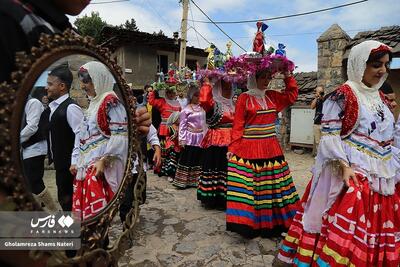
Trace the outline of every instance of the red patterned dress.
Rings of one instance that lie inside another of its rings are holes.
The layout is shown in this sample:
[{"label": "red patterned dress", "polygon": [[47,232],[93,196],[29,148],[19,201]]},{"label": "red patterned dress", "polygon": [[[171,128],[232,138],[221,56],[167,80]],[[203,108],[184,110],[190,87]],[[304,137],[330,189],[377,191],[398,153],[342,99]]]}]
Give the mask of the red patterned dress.
[{"label": "red patterned dress", "polygon": [[227,229],[249,237],[278,235],[289,228],[291,222],[296,212],[296,203],[299,199],[297,192],[292,179],[288,165],[285,159],[276,135],[275,124],[278,112],[295,102],[298,92],[297,84],[293,76],[285,79],[286,88],[285,92],[266,91],[265,101],[266,107],[262,107],[254,95],[243,93],[238,98],[232,132],[232,141],[229,147],[229,152],[233,152],[233,156],[228,163],[227,205],[226,217]]},{"label": "red patterned dress", "polygon": [[217,208],[225,209],[226,205],[226,187],[227,165],[226,153],[231,140],[231,134],[234,111],[234,107],[231,100],[219,96],[217,100],[213,93],[213,87],[209,84],[205,84],[201,87],[200,94],[200,104],[206,113],[206,121],[208,126],[208,130],[202,141],[201,146],[204,149],[202,169],[198,184],[197,195],[197,199],[201,201],[204,205]]},{"label": "red patterned dress", "polygon": [[[391,144],[393,140],[394,130],[394,118],[387,106],[382,101],[380,106],[374,111],[362,103],[349,85],[345,84],[333,93],[323,104],[322,137],[313,171],[313,177],[308,185],[301,202],[301,206],[295,217],[286,237],[281,246],[278,257],[283,261],[298,266],[389,266],[397,267],[400,263],[400,196],[394,192],[399,180],[400,162],[396,161]],[[351,166],[361,186],[357,187],[350,179],[350,187],[344,186],[338,163],[339,160]]]}]

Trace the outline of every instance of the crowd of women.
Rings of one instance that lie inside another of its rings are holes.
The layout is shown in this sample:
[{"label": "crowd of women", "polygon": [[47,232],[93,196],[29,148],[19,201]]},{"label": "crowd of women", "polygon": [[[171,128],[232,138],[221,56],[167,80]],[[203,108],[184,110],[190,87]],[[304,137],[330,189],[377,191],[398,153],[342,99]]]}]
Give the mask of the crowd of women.
[{"label": "crowd of women", "polygon": [[[347,68],[348,81],[324,98],[321,126],[322,135],[311,177],[303,197],[299,199],[290,171],[276,136],[275,125],[278,113],[296,101],[298,92],[297,84],[291,73],[294,65],[284,57],[267,55],[255,57],[249,54],[226,62],[224,71],[213,71],[198,73],[201,86],[190,85],[187,95],[187,106],[181,106],[175,99],[174,88],[167,88],[165,98],[157,96],[157,92],[151,90],[147,98],[150,105],[161,113],[161,123],[158,130],[163,150],[163,163],[158,175],[168,175],[173,185],[179,188],[196,187],[198,200],[207,208],[226,210],[226,229],[250,238],[255,237],[285,236],[276,260],[299,266],[399,266],[400,262],[400,193],[398,183],[400,178],[399,141],[400,127],[396,127],[394,116],[388,107],[386,99],[378,90],[387,78],[392,57],[391,48],[376,41],[366,41],[353,47],[349,56]],[[247,75],[247,90],[238,97],[236,104],[232,103],[234,76],[245,69]],[[267,90],[270,81],[278,72],[283,78],[286,87],[283,91]]]},{"label": "crowd of women", "polygon": [[[275,127],[278,113],[295,102],[298,94],[298,87],[292,73],[295,65],[283,55],[249,53],[226,61],[224,69],[205,70],[197,72],[198,82],[187,84],[187,102],[176,98],[176,87],[171,84],[164,87],[165,97],[156,88],[147,87],[145,98],[149,112],[160,114],[161,119],[158,127],[158,137],[154,127],[150,127],[147,140],[156,150],[154,172],[168,177],[173,186],[181,189],[197,187],[197,198],[206,209],[226,210],[226,229],[250,238],[257,237],[285,236],[276,260],[298,266],[399,266],[400,262],[400,148],[400,122],[397,123],[385,97],[378,91],[387,78],[392,57],[391,47],[376,41],[366,41],[352,47],[347,64],[347,81],[337,89],[324,97],[321,124],[322,134],[310,181],[301,200],[298,195],[287,163],[276,135]],[[68,96],[71,74],[56,68],[49,74],[47,92],[53,100],[50,104],[50,153],[56,162],[61,143],[66,142],[62,121],[71,132],[68,158],[73,163],[67,171],[74,175],[74,192],[58,196],[63,209],[81,212],[83,219],[92,217],[105,207],[117,192],[124,172],[128,146],[126,111],[114,90],[112,74],[100,62],[88,62],[77,71],[81,89],[89,96],[90,104],[83,114],[78,127],[67,126],[71,123],[69,105],[75,105]],[[277,74],[283,79],[286,87],[282,91],[268,90],[269,83]],[[233,103],[234,85],[245,80],[248,88]],[[46,190],[41,187],[33,193],[40,195]],[[62,170],[57,170],[56,176],[64,177]],[[29,159],[27,150],[23,156]],[[44,156],[40,155],[41,165]],[[128,211],[132,201],[127,206]]]}]

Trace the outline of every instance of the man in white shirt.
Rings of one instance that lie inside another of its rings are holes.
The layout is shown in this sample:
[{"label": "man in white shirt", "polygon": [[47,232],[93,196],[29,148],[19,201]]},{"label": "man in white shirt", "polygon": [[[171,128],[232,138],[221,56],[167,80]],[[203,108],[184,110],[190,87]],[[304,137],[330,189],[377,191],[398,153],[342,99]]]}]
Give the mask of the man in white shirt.
[{"label": "man in white shirt", "polygon": [[49,73],[46,87],[48,96],[52,101],[49,105],[50,110],[49,129],[50,142],[49,155],[51,160],[54,164],[56,172],[56,180],[58,195],[58,200],[61,206],[64,211],[71,211],[72,207],[73,181],[76,170],[76,165],[79,155],[79,138],[78,134],[80,125],[83,119],[83,114],[82,110],[69,96],[69,92],[73,79],[72,74],[67,65],[60,65],[55,68]]},{"label": "man in white shirt", "polygon": [[42,204],[50,211],[57,211],[58,207],[45,185],[43,181],[44,169],[44,162],[47,151],[47,133],[49,110],[45,110],[43,105],[37,98],[30,98],[25,105],[25,115],[23,121],[23,128],[20,134],[20,140],[22,151],[23,167],[24,175],[27,179],[27,183],[38,202]]}]

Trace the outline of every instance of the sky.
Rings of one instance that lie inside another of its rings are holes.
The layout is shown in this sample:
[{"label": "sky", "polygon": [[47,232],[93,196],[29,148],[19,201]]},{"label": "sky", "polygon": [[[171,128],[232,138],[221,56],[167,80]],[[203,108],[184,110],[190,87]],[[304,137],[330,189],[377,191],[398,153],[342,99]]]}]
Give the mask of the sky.
[{"label": "sky", "polygon": [[[352,37],[360,31],[375,30],[385,26],[400,25],[400,7],[399,0],[370,0],[366,2],[325,12],[291,18],[275,20],[264,22],[270,27],[265,31],[266,43],[267,48],[271,45],[276,48],[278,43],[286,44],[287,57],[293,60],[298,67],[296,71],[317,71],[317,38],[332,25],[336,23]],[[178,0],[134,0],[104,4],[92,4],[103,0],[94,0],[78,17],[89,14],[93,11],[99,12],[100,16],[108,23],[112,25],[119,25],[132,18],[136,20],[139,30],[150,33],[161,30],[171,38],[174,31],[179,31],[182,17],[182,7]],[[351,3],[357,0],[292,0],[288,1],[268,0],[194,0],[199,7],[210,17],[215,21],[249,20],[281,16],[311,11]],[[206,24],[188,21],[188,45],[206,49],[209,45],[193,28],[208,40],[216,45],[222,52],[226,51],[226,45],[228,38],[224,35],[212,24]],[[246,50],[251,52],[253,39],[257,29],[255,23],[247,23],[243,24],[223,24],[219,26]],[[190,2],[189,19],[205,21],[208,19]],[[234,55],[239,55],[244,52],[238,46],[232,45]],[[400,60],[396,60],[393,65],[400,68]],[[72,23],[77,17],[70,17]]]}]

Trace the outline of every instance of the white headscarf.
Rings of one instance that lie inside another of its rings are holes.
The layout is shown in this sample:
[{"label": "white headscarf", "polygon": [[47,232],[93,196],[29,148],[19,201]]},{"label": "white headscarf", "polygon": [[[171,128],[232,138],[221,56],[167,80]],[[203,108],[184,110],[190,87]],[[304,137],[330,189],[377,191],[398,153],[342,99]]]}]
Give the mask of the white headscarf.
[{"label": "white headscarf", "polygon": [[176,92],[176,88],[175,90],[173,89],[166,89],[165,92],[165,99],[166,103],[173,107],[180,107],[180,104],[176,97],[174,98],[176,99],[169,99],[167,96],[167,91],[171,90],[172,91]]},{"label": "white headscarf", "polygon": [[105,97],[111,94],[117,96],[113,90],[113,85],[115,81],[111,73],[103,63],[95,61],[91,61],[80,67],[87,70],[91,78],[96,93],[95,97],[90,99],[89,106],[85,113],[92,114],[93,112],[97,112],[98,109]]},{"label": "white headscarf", "polygon": [[388,76],[388,72],[380,79],[379,83],[370,87],[366,86],[362,81],[367,65],[367,61],[370,55],[372,50],[377,48],[381,46],[387,46],[382,43],[377,41],[369,40],[370,41],[365,41],[353,47],[350,52],[347,65],[347,71],[348,81],[345,83],[350,86],[356,95],[359,103],[364,105],[370,110],[374,112],[380,109],[383,105],[382,101],[379,94],[379,89],[382,85]]},{"label": "white headscarf", "polygon": [[213,87],[212,91],[213,95],[213,99],[217,102],[222,104],[224,108],[230,110],[230,111],[234,111],[234,107],[232,99],[234,94],[234,90],[232,85],[232,91],[229,98],[226,98],[222,96],[222,84],[221,80],[217,80],[213,82]]},{"label": "white headscarf", "polygon": [[[253,99],[254,98],[261,107],[265,110],[269,109],[268,108],[268,106],[266,102],[266,97],[265,92],[266,90],[258,88],[255,74],[253,74],[249,76],[247,80],[247,87],[248,91],[246,92],[245,93],[251,96],[253,96],[253,98],[250,98],[251,105],[254,106]],[[248,104],[247,102],[246,105]]]}]

